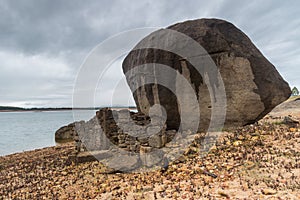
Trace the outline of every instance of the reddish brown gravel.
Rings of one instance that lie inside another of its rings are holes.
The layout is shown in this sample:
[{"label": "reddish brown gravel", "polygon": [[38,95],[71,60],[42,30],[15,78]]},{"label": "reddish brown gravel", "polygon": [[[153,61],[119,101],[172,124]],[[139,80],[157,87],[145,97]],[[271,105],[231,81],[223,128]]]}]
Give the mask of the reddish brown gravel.
[{"label": "reddish brown gravel", "polygon": [[284,124],[271,122],[267,120],[263,120],[255,125],[251,125],[228,132],[223,132],[218,142],[204,158],[200,158],[196,145],[190,147],[186,152],[185,156],[176,162],[171,163],[167,171],[163,172],[159,170],[151,172],[126,174],[102,174],[106,169],[98,162],[66,165],[67,158],[74,148],[73,144],[47,148],[0,157],[0,199],[292,199],[300,199],[300,127],[292,128]]}]

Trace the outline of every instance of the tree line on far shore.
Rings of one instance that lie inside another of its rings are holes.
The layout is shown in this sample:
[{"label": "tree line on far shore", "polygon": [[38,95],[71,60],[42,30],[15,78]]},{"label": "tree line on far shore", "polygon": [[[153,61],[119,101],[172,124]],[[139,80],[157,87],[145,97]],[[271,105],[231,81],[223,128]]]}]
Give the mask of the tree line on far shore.
[{"label": "tree line on far shore", "polygon": [[[26,108],[10,106],[0,106],[0,111],[55,111],[72,110],[98,110],[104,107],[89,107],[77,108],[65,107],[51,108],[53,107],[45,108]],[[116,106],[113,108],[125,108],[134,109],[137,107],[133,106]]]},{"label": "tree line on far shore", "polygon": [[72,108],[24,108],[20,107],[8,106],[0,106],[0,111],[42,111],[46,110],[44,111],[51,110],[72,110]]}]

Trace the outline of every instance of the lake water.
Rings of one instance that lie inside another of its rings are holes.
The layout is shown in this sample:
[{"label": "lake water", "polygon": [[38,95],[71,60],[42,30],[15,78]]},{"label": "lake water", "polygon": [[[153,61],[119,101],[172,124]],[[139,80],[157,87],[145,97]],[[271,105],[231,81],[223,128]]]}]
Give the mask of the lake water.
[{"label": "lake water", "polygon": [[[72,111],[48,111],[46,112],[0,112],[0,155],[6,155],[14,153],[19,152],[41,148],[55,145],[55,131],[61,127],[70,123],[74,121]],[[75,111],[75,120],[88,120],[94,116],[96,111]]]}]

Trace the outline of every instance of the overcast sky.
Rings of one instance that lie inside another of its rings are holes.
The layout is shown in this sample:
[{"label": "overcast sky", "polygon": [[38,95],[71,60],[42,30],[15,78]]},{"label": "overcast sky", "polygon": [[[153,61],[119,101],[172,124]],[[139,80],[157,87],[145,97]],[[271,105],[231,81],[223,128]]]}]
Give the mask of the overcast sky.
[{"label": "overcast sky", "polygon": [[[94,47],[109,37],[124,31],[136,28],[151,27],[165,27],[174,23],[190,19],[205,18],[220,18],[231,22],[246,33],[267,58],[272,62],[291,87],[296,86],[300,88],[300,80],[298,76],[300,72],[300,1],[265,0],[261,1],[220,0],[190,1],[179,0],[175,1],[151,0],[131,0],[83,1],[67,0],[63,1],[53,0],[46,1],[42,0],[29,0],[25,1],[17,0],[0,0],[0,105],[31,107],[49,107],[72,106],[72,95],[74,82],[79,69],[85,58]],[[116,80],[122,76],[120,62],[114,65],[113,77],[107,82],[101,95],[105,97],[111,94]],[[103,99],[99,102],[100,106],[107,104],[107,100]],[[126,103],[127,99],[123,102],[119,104]]]}]

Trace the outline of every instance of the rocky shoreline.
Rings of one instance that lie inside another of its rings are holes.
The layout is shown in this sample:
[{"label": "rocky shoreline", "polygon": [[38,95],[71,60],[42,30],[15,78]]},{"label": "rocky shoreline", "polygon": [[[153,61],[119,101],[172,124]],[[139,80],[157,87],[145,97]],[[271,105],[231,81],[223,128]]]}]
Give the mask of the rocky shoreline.
[{"label": "rocky shoreline", "polygon": [[184,155],[169,165],[168,169],[142,173],[116,173],[110,174],[108,169],[97,161],[78,164],[68,163],[68,156],[74,152],[74,142],[55,147],[46,148],[0,157],[0,199],[300,199],[300,130],[298,126],[292,127],[283,123],[274,123],[269,120],[270,115],[256,124],[236,129],[230,132],[224,132],[217,143],[204,158],[200,158],[195,145],[186,150]]}]

